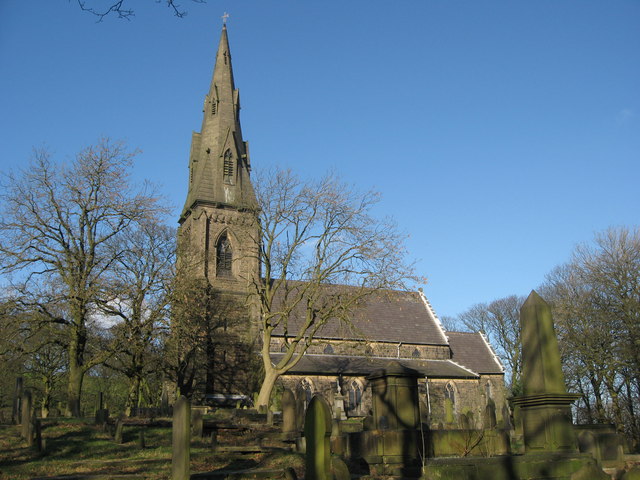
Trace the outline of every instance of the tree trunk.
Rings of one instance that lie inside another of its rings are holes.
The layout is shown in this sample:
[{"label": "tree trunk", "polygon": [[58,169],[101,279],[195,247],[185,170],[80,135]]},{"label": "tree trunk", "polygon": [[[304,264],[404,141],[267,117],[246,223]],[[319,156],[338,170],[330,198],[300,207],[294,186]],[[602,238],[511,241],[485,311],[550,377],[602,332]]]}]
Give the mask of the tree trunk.
[{"label": "tree trunk", "polygon": [[262,408],[268,408],[270,404],[271,393],[272,393],[276,380],[279,378],[280,374],[270,365],[267,366],[265,361],[265,376],[262,384],[260,390],[257,400],[256,408],[259,410]]},{"label": "tree trunk", "polygon": [[69,352],[70,359],[69,364],[69,374],[67,394],[67,407],[66,416],[79,418],[81,414],[80,408],[81,394],[84,372],[83,368],[79,364],[72,351]]},{"label": "tree trunk", "polygon": [[49,413],[50,409],[51,400],[52,384],[51,380],[49,378],[45,378],[43,384],[44,382],[44,388],[43,395],[41,403],[41,418],[48,418]]},{"label": "tree trunk", "polygon": [[140,393],[140,385],[141,381],[139,376],[137,375],[130,379],[129,391],[127,397],[125,405],[125,414],[127,417],[131,416],[132,409],[138,406],[139,399]]},{"label": "tree trunk", "polygon": [[66,416],[78,418],[81,416],[81,396],[83,379],[85,372],[84,357],[87,339],[87,335],[85,323],[86,315],[86,305],[82,300],[82,296],[74,296],[75,301],[71,305],[71,315],[73,319],[73,326],[69,332],[69,342],[68,351],[69,363],[68,370],[67,407]]}]

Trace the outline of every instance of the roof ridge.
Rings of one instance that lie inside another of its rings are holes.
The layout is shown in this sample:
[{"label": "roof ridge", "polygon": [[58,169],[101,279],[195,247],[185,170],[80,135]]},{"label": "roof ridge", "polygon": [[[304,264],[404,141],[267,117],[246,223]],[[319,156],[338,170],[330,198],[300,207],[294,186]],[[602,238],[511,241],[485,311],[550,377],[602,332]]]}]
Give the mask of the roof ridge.
[{"label": "roof ridge", "polygon": [[482,376],[477,372],[475,372],[468,368],[458,363],[451,359],[448,360],[448,361],[461,368],[469,372],[475,376],[478,377]]},{"label": "roof ridge", "polygon": [[422,288],[418,288],[418,293],[428,311],[433,318],[437,327],[445,341],[449,344],[449,340],[446,334],[446,332],[439,318],[431,304],[424,293]]},{"label": "roof ridge", "polygon": [[500,368],[503,373],[505,372],[505,368],[500,359],[495,352],[492,347],[484,333],[480,332],[478,332],[492,356]]}]

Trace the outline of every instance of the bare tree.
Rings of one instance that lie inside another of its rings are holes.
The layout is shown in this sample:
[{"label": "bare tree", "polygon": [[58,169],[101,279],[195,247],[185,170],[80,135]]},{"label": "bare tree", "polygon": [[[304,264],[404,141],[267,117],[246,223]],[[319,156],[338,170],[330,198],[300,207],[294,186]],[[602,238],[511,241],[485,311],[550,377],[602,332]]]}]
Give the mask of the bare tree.
[{"label": "bare tree", "polygon": [[[368,295],[388,289],[405,289],[407,281],[418,280],[414,275],[412,266],[405,262],[404,238],[391,221],[374,219],[372,211],[380,196],[372,192],[359,194],[332,175],[315,182],[304,183],[289,171],[273,171],[256,180],[256,191],[259,207],[260,226],[259,253],[263,279],[253,279],[252,302],[258,307],[262,340],[261,354],[264,371],[264,378],[257,401],[258,406],[268,406],[272,390],[278,377],[294,367],[316,339],[323,326],[330,322],[342,322],[348,324],[352,314]],[[271,342],[274,332],[283,337],[285,350],[282,359],[273,364],[270,354]]]},{"label": "bare tree", "polygon": [[117,345],[115,355],[107,361],[107,366],[120,372],[129,380],[128,393],[125,405],[125,414],[130,415],[132,408],[140,406],[141,390],[147,378],[159,371],[157,367],[160,347],[157,341],[159,330],[168,316],[169,288],[174,268],[175,256],[175,229],[153,222],[146,221],[126,231],[110,245],[111,250],[110,254],[115,260],[109,273],[109,281],[104,284],[98,303],[100,310],[116,323],[112,329]]},{"label": "bare tree", "polygon": [[640,391],[640,303],[640,229],[612,228],[596,235],[594,241],[577,247],[570,262],[557,268],[546,277],[545,293],[552,303],[567,380],[572,388],[581,394],[580,421],[615,423],[620,431],[624,431],[631,437],[636,449],[640,448],[640,422],[638,418]]},{"label": "bare tree", "polygon": [[194,265],[189,263],[199,257],[189,252],[189,244],[185,240],[180,242],[177,266],[170,289],[170,321],[163,332],[164,346],[164,366],[167,377],[173,379],[180,394],[189,397],[217,392],[240,392],[255,391],[260,368],[256,365],[255,348],[255,339],[248,339],[246,333],[249,321],[245,296],[226,295],[214,289],[206,279],[193,275]]},{"label": "bare tree", "polygon": [[[0,271],[12,275],[13,288],[21,293],[23,303],[29,303],[51,322],[62,325],[66,333],[68,360],[68,415],[80,416],[80,399],[84,374],[93,366],[105,360],[108,353],[101,349],[90,350],[89,325],[95,312],[96,301],[106,275],[117,257],[110,247],[110,243],[135,222],[152,216],[162,210],[155,195],[146,187],[135,189],[128,180],[135,152],[128,152],[123,144],[102,140],[97,145],[88,147],[80,152],[70,164],[55,164],[46,150],[35,151],[31,164],[23,170],[7,176],[0,196],[3,200],[0,245]],[[51,298],[42,298],[41,292],[47,292]]]},{"label": "bare tree", "polygon": [[[113,1],[110,3],[99,8],[92,6],[95,0],[76,0],[81,9],[98,17],[98,22],[111,15],[115,15],[119,18],[128,19],[135,15],[134,10],[130,7],[126,0],[121,0]],[[187,11],[182,8],[175,0],[164,0],[168,8],[171,9],[176,17],[181,18],[187,15]],[[199,3],[205,3],[205,0],[191,0],[192,2]],[[154,0],[158,3],[161,3],[161,0]]]},{"label": "bare tree", "polygon": [[477,304],[471,307],[459,316],[459,321],[468,329],[475,332],[479,331],[485,334],[509,372],[508,384],[513,394],[519,393],[521,384],[520,379],[522,367],[522,361],[520,335],[519,310],[526,298],[513,295],[495,300],[488,304],[484,303]]},{"label": "bare tree", "polygon": [[[48,322],[37,312],[28,311],[21,307],[20,302],[13,299],[8,299],[0,303],[0,361],[3,367],[2,371],[10,373],[1,379],[12,383],[17,376],[25,376],[30,386],[35,388],[37,398],[40,403],[42,417],[47,417],[52,401],[54,389],[62,376],[66,373],[67,364],[65,342],[61,335],[59,326]],[[11,392],[11,388],[6,389]]]}]

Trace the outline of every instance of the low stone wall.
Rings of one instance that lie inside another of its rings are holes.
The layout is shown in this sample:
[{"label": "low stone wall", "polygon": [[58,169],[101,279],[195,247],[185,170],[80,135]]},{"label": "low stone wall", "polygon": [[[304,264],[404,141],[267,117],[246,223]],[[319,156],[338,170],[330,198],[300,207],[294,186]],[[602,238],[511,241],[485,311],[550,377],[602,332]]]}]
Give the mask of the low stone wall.
[{"label": "low stone wall", "polygon": [[463,457],[468,455],[484,457],[503,455],[508,454],[510,442],[508,432],[501,430],[432,430],[428,433],[429,443],[431,447],[429,452],[435,457],[445,457],[452,456]]},{"label": "low stone wall", "polygon": [[535,480],[546,478],[557,480],[570,480],[574,474],[574,478],[587,478],[591,480],[598,480],[609,477],[598,468],[594,459],[588,455],[581,454],[567,455],[548,453],[518,456],[506,456],[487,458],[451,458],[429,459],[424,469],[423,480],[476,480],[480,479],[503,480]]}]

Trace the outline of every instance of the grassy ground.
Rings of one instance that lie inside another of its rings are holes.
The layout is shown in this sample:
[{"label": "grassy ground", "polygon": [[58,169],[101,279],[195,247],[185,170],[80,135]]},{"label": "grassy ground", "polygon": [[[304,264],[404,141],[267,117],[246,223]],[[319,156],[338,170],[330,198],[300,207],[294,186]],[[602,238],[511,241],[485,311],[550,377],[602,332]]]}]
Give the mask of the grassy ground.
[{"label": "grassy ground", "polygon": [[[141,478],[152,480],[169,479],[171,470],[171,428],[144,428],[145,449],[139,446],[139,432],[142,427],[125,427],[123,444],[116,444],[109,434],[98,427],[82,421],[66,419],[43,420],[42,434],[45,444],[44,451],[40,453],[26,446],[19,434],[19,427],[7,425],[0,426],[0,480],[24,480],[41,477],[51,477],[67,475],[98,474],[111,475],[124,474],[137,475]],[[239,469],[260,466],[276,466],[280,464],[300,463],[300,459],[294,458],[284,459],[280,456],[266,458],[258,455],[237,458],[212,452],[211,447],[204,442],[193,441],[191,449],[191,473],[215,471],[221,469]]]}]

